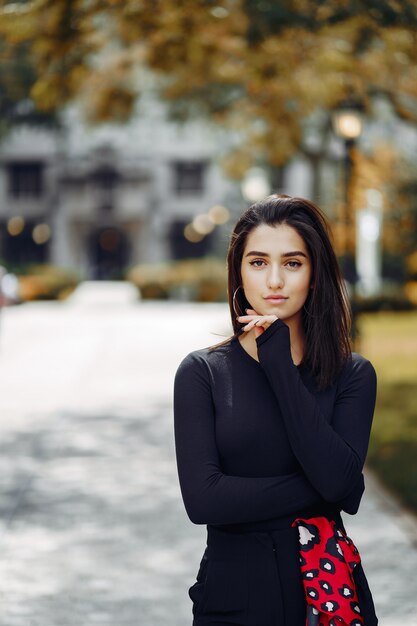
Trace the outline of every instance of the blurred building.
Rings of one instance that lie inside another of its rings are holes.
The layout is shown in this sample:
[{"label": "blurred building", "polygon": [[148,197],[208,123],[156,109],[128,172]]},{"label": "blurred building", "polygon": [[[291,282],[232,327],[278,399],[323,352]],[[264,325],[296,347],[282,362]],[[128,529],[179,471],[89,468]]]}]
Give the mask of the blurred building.
[{"label": "blurred building", "polygon": [[83,125],[76,108],[66,111],[63,128],[56,130],[23,124],[14,128],[0,146],[0,256],[6,264],[13,266],[46,262],[77,269],[83,276],[94,278],[117,277],[123,269],[132,265],[166,259],[193,257],[215,252],[222,239],[218,231],[209,233],[198,241],[191,241],[184,236],[184,229],[196,215],[207,212],[213,205],[225,204],[234,212],[242,209],[239,185],[226,179],[218,162],[225,147],[224,134],[201,122],[179,125],[168,120],[163,105],[150,101],[141,105],[141,115],[127,126],[105,125],[93,128]]},{"label": "blurred building", "polygon": [[[210,254],[225,254],[231,225],[247,204],[238,183],[225,177],[220,160],[240,138],[207,122],[193,121],[181,124],[169,120],[163,103],[145,95],[141,99],[137,115],[126,125],[108,124],[92,127],[84,124],[76,106],[68,108],[62,116],[63,123],[61,129],[50,129],[25,123],[14,127],[0,145],[0,260],[11,268],[36,263],[49,263],[77,270],[84,278],[118,278],[128,266],[162,260],[195,257]],[[300,155],[275,172],[271,190],[316,199],[326,209],[334,203],[343,152],[339,143],[330,142],[328,151],[322,155],[319,165]],[[230,210],[230,221],[197,240],[184,237],[184,230],[197,215],[206,213],[214,205],[224,205]]]},{"label": "blurred building", "polygon": [[85,278],[116,278],[125,268],[137,263],[197,256],[215,252],[228,239],[220,234],[221,227],[197,241],[191,241],[184,237],[184,229],[197,214],[204,213],[214,205],[225,204],[236,211],[242,209],[239,185],[226,179],[217,160],[225,146],[222,133],[201,122],[178,125],[167,120],[164,106],[152,101],[142,104],[141,115],[127,126],[108,125],[92,128],[83,124],[76,108],[68,109],[63,116],[63,128],[56,130],[23,124],[14,128],[0,146],[0,222],[1,228],[0,257],[11,266],[47,262],[78,270]]}]

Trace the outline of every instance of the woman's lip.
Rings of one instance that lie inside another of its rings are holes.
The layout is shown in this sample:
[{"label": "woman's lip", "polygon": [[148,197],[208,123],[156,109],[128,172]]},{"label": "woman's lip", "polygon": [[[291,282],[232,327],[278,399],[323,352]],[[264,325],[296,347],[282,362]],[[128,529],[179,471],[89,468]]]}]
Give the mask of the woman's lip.
[{"label": "woman's lip", "polygon": [[278,296],[271,296],[264,299],[268,300],[277,301],[286,300],[287,298],[288,297]]}]

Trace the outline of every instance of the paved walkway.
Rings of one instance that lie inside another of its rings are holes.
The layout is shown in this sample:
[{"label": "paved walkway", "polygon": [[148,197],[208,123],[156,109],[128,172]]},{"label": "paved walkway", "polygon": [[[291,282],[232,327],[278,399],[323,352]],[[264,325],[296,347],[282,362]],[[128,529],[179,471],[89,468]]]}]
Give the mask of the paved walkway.
[{"label": "paved walkway", "polygon": [[[36,303],[3,310],[0,328],[0,602],[0,626],[186,626],[191,624],[191,605],[186,589],[192,584],[205,545],[206,527],[193,525],[186,516],[180,497],[174,454],[172,404],[172,380],[179,361],[189,351],[221,340],[215,333],[228,334],[227,308],[223,304],[204,305],[176,303],[132,302],[130,297],[105,298],[102,291],[99,300],[81,297],[65,303]],[[367,490],[358,516],[344,516],[348,531],[359,547],[376,603],[381,626],[410,626],[416,624],[417,569],[416,526],[367,475]]]}]

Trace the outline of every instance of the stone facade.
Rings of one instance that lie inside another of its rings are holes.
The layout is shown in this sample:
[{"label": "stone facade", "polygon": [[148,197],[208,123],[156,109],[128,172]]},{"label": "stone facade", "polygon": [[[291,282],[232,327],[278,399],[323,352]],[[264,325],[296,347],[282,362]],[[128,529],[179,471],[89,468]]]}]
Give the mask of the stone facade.
[{"label": "stone facade", "polygon": [[215,204],[223,204],[236,214],[243,208],[238,184],[226,179],[218,162],[219,155],[225,148],[224,134],[206,124],[195,122],[180,126],[166,120],[164,108],[154,102],[143,113],[126,126],[106,125],[92,128],[84,125],[76,108],[68,109],[63,116],[63,127],[59,130],[50,130],[23,125],[13,129],[0,146],[0,206],[1,240],[0,257],[9,265],[44,262],[75,269],[85,278],[117,278],[125,268],[138,263],[214,253],[223,245],[225,225],[197,243],[188,242],[183,235],[184,228],[197,214],[205,212]]},{"label": "stone facade", "polygon": [[[135,264],[171,259],[225,253],[231,225],[247,205],[239,184],[226,178],[221,166],[221,158],[240,138],[206,122],[194,121],[180,124],[169,120],[165,105],[145,93],[131,122],[124,125],[108,124],[92,127],[84,123],[78,107],[74,105],[63,112],[61,129],[53,130],[25,125],[14,128],[0,144],[0,260],[10,267],[36,262],[46,262],[76,270],[84,278],[118,278],[123,270]],[[333,138],[319,164],[299,155],[283,167],[271,190],[316,199],[331,217],[337,195],[344,152],[342,144]],[[198,214],[207,212],[213,205],[224,205],[230,210],[230,220],[195,244],[184,238],[184,228]],[[373,124],[363,138],[364,144],[374,143],[384,125]]]}]

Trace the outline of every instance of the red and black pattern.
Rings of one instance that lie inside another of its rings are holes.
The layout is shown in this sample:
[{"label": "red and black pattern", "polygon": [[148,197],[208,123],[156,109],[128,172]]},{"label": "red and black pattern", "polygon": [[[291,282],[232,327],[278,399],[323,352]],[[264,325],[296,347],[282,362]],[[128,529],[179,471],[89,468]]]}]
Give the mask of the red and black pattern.
[{"label": "red and black pattern", "polygon": [[298,518],[292,523],[293,527],[298,526],[299,542],[300,566],[308,608],[307,613],[306,626],[364,626],[364,621],[361,614],[352,571],[361,560],[358,550],[351,539],[336,524],[335,520],[330,520],[323,516],[319,516],[306,519]]}]

